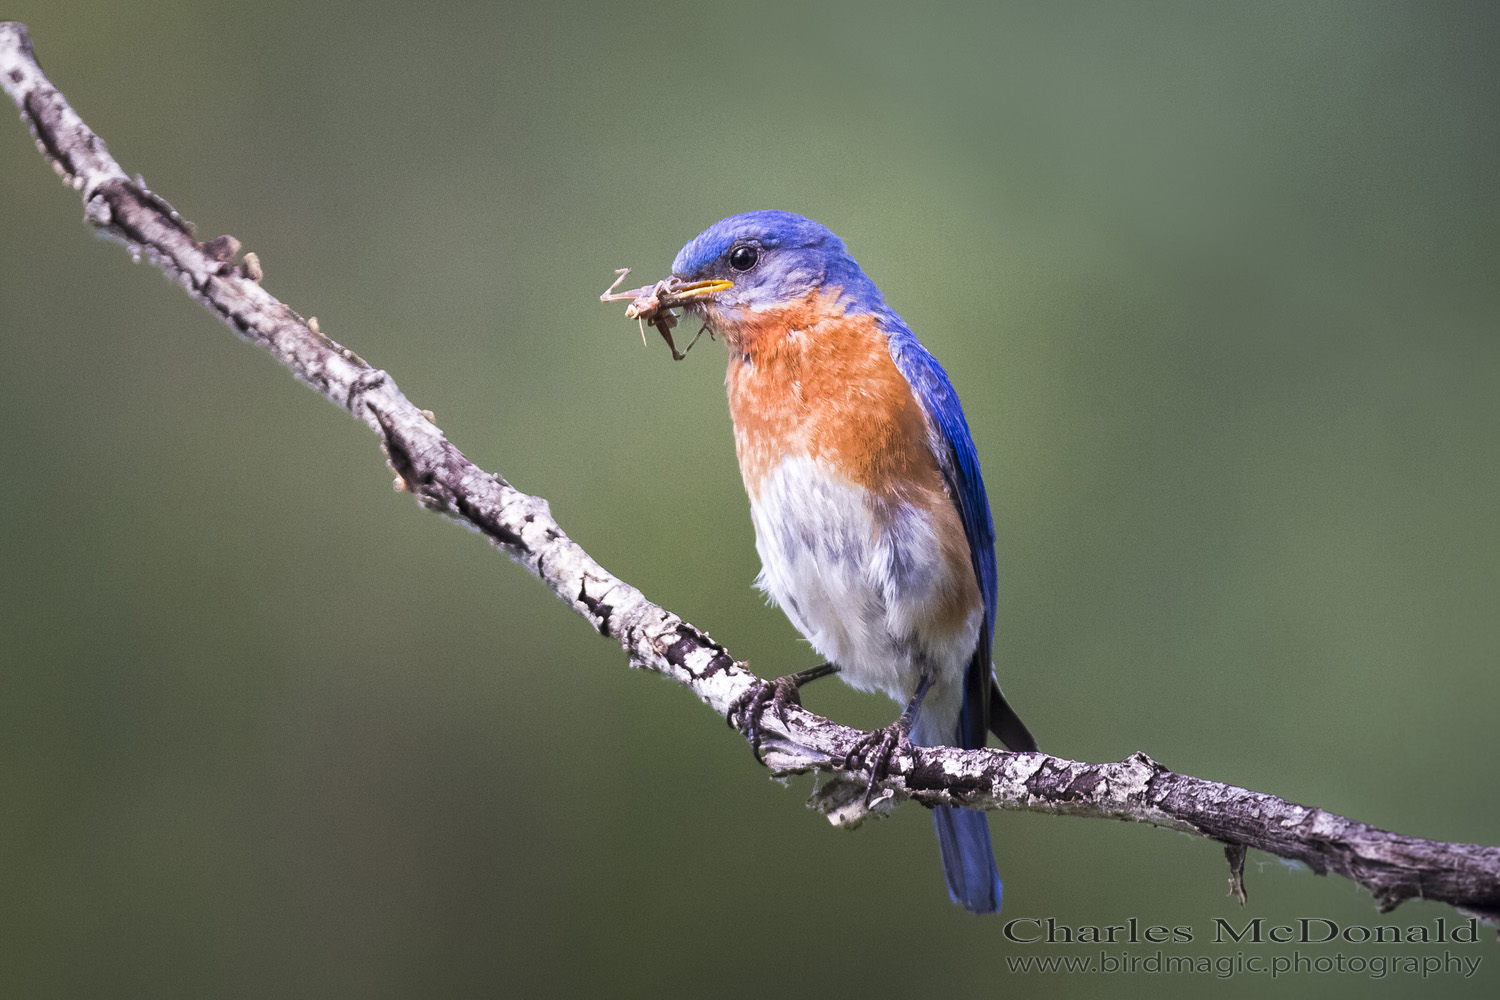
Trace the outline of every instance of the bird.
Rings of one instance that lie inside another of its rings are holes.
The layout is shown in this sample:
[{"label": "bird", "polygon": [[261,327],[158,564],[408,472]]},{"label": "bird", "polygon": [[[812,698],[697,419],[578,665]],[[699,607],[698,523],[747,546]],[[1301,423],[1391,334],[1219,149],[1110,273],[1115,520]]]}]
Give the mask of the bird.
[{"label": "bird", "polygon": [[[902,745],[983,748],[991,731],[1012,751],[1036,751],[1036,742],[1002,694],[991,660],[997,601],[997,572],[992,519],[976,449],[956,392],[948,376],[829,228],[803,216],[781,210],[756,210],[725,217],[689,241],[673,260],[671,276],[653,288],[653,308],[681,307],[728,347],[726,385],[737,457],[747,495],[762,569],[755,582],[827,662],[757,686],[730,711],[742,713],[759,760],[758,722],[768,707],[783,713],[807,681],[834,674],[858,690],[883,692],[905,708],[895,722],[861,740],[842,765],[871,769],[867,796]],[[932,810],[947,888],[952,901],[975,913],[999,913],[1003,893],[984,812],[940,805]]]}]

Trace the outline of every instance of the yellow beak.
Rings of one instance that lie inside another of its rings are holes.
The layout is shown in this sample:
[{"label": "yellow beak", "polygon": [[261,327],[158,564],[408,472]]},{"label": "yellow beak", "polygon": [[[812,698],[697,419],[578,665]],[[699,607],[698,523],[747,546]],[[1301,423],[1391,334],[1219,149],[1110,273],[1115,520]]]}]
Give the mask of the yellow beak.
[{"label": "yellow beak", "polygon": [[733,282],[725,279],[715,279],[692,282],[681,282],[675,278],[668,278],[660,294],[660,307],[668,308],[710,296],[733,287]]}]

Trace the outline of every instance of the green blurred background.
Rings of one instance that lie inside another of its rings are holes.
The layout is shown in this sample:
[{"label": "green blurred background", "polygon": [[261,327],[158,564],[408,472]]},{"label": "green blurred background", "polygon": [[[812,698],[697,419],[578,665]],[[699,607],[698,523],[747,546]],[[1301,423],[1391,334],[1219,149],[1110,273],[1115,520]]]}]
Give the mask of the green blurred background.
[{"label": "green blurred background", "polygon": [[[1413,835],[1500,844],[1496,709],[1500,702],[1500,17],[1494,4],[1376,3],[893,5],[467,5],[19,2],[4,15],[29,23],[42,65],[119,158],[209,234],[231,232],[262,257],[269,289],[394,377],[472,459],[549,500],[562,525],[605,565],[769,675],[814,664],[814,655],[750,587],[757,566],[723,398],[721,348],[704,341],[682,365],[596,297],[620,265],[661,277],[680,244],[720,216],[759,206],[793,209],[832,226],[954,377],[978,442],[997,522],[1002,586],[997,662],[1010,698],[1052,753],[1108,761],[1141,749],[1179,771],[1258,788]],[[848,835],[803,808],[806,783],[772,784],[740,740],[682,689],[638,672],[521,569],[394,491],[372,437],[115,245],[94,240],[20,124],[0,128],[0,559],[0,993],[6,996],[835,995],[908,995],[942,981],[969,995],[1495,995],[1500,957],[1493,940],[1448,949],[1484,960],[1475,979],[1016,974],[1006,959],[1099,951],[1019,945],[946,901],[928,816],[917,807]],[[1450,908],[1411,902],[1382,922],[1362,890],[1251,855],[1247,909],[1229,900],[1219,847],[1145,827],[1004,813],[992,819],[1010,917],[1192,926],[1197,940],[1167,954],[1276,956],[1291,948],[1212,943],[1212,918],[1427,924]],[[855,725],[888,721],[895,706],[830,683],[809,690],[809,706]],[[1441,955],[1445,946],[1343,946],[1346,955]]]}]

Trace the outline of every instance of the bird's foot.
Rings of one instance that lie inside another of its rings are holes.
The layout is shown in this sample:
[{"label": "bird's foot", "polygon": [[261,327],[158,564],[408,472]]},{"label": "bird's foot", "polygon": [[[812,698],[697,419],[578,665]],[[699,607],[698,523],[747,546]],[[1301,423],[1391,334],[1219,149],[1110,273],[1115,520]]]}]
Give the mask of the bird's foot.
[{"label": "bird's foot", "polygon": [[864,735],[853,745],[844,758],[841,766],[846,770],[855,771],[867,766],[870,771],[863,804],[868,808],[873,800],[875,786],[889,775],[891,761],[896,753],[910,754],[913,748],[910,738],[911,721],[906,714],[891,724]]},{"label": "bird's foot", "polygon": [[730,725],[742,726],[758,763],[766,764],[759,748],[764,736],[761,719],[769,708],[784,727],[787,723],[786,712],[789,705],[801,705],[798,687],[788,676],[771,681],[760,680],[731,704],[727,719]]},{"label": "bird's foot", "polygon": [[759,680],[731,704],[725,720],[732,726],[743,726],[757,762],[766,765],[760,748],[765,735],[762,722],[765,713],[769,708],[785,729],[789,725],[786,714],[790,705],[801,706],[800,688],[810,681],[834,672],[838,669],[828,663],[817,667],[780,677],[772,681]]}]

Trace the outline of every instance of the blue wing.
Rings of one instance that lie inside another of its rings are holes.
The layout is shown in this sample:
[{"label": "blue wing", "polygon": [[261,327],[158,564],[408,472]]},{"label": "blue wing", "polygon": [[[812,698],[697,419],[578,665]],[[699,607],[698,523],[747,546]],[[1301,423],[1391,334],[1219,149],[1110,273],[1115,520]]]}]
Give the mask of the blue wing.
[{"label": "blue wing", "polygon": [[985,746],[987,731],[993,730],[1005,745],[1014,750],[1036,750],[1035,741],[1003,697],[994,675],[991,656],[997,600],[997,578],[993,523],[976,451],[958,396],[942,367],[894,313],[885,313],[884,319],[892,358],[926,412],[938,439],[933,443],[948,489],[958,509],[984,603],[984,617],[978,642],[966,674],[964,702],[957,735],[958,745],[974,749]]},{"label": "blue wing", "polygon": [[938,440],[933,442],[948,489],[958,508],[984,604],[984,615],[979,640],[966,674],[965,695],[957,736],[960,747],[976,748],[985,746],[991,704],[990,687],[994,684],[991,651],[997,600],[997,579],[993,524],[976,451],[960,402],[945,371],[904,324],[887,324],[891,356],[927,414]]}]

